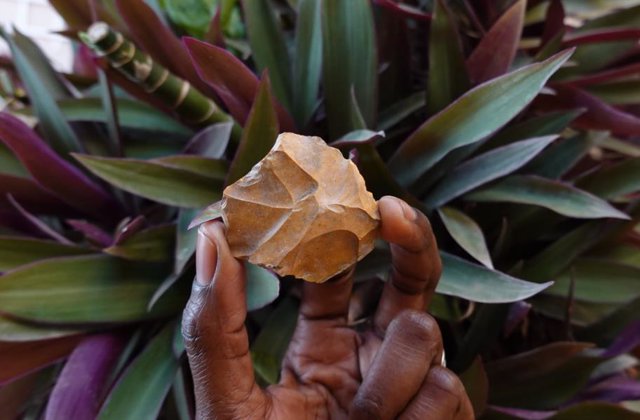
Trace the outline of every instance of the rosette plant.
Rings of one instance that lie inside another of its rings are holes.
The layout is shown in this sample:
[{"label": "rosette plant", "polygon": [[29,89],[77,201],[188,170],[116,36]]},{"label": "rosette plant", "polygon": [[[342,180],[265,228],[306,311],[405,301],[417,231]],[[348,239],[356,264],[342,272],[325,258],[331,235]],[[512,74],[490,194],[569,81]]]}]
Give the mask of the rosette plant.
[{"label": "rosette plant", "polygon": [[[461,376],[480,419],[640,419],[640,385],[637,374],[640,325],[640,5],[638,1],[516,0],[158,0],[49,0],[69,25],[63,34],[74,42],[75,60],[72,73],[57,72],[34,42],[16,30],[3,33],[12,53],[0,59],[0,402],[3,418],[93,419],[193,418],[193,392],[178,325],[194,274],[194,231],[186,229],[197,214],[221,197],[223,187],[243,175],[270,149],[279,131],[318,135],[353,158],[376,198],[389,193],[404,199],[430,216],[445,268],[430,310],[441,323],[449,366]],[[248,295],[251,350],[259,379],[265,384],[277,382],[280,360],[296,321],[298,282],[249,265]],[[388,251],[382,243],[357,267],[352,316],[355,323],[369,315],[388,271]]]}]

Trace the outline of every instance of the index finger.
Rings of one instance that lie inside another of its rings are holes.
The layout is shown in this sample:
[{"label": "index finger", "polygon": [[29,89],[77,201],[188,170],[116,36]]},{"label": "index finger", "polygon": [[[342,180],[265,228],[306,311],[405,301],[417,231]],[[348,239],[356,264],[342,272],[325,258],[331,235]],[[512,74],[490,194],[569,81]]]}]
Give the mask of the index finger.
[{"label": "index finger", "polygon": [[423,310],[429,302],[433,295],[441,273],[441,263],[436,240],[427,217],[422,213],[398,198],[387,196],[380,199],[378,204],[381,217],[380,237],[390,243],[392,258],[392,269],[390,278],[385,285],[374,319],[374,326],[377,332],[383,334],[390,322],[405,309]]}]

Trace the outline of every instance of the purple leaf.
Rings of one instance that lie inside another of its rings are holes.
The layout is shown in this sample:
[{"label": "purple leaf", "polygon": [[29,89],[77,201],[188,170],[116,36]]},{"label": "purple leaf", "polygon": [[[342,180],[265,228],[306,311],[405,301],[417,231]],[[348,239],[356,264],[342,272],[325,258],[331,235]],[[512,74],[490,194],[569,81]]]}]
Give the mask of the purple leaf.
[{"label": "purple leaf", "polygon": [[557,412],[553,411],[538,411],[522,409],[495,406],[491,406],[492,410],[497,412],[506,414],[520,419],[529,420],[544,420],[550,418]]},{"label": "purple leaf", "polygon": [[557,36],[564,28],[565,11],[561,0],[551,0],[547,13],[543,32],[540,45],[545,46]]},{"label": "purple leaf", "polygon": [[518,301],[510,305],[506,321],[504,326],[503,333],[505,336],[509,336],[515,329],[517,327],[525,320],[531,309],[532,305],[527,302],[522,301]]},{"label": "purple leaf", "polygon": [[[206,83],[214,89],[236,121],[244,126],[247,119],[258,90],[259,81],[255,74],[241,61],[228,51],[222,48],[211,45],[193,38],[185,37],[184,42],[199,75]],[[279,104],[275,103],[281,131],[292,131],[294,125],[289,115]]]},{"label": "purple leaf", "polygon": [[639,346],[640,346],[640,320],[639,320],[632,323],[625,328],[603,354],[603,357],[614,357],[629,352]]},{"label": "purple leaf", "polygon": [[133,235],[142,229],[146,224],[146,220],[144,216],[140,215],[133,219],[128,221],[120,228],[118,230],[113,241],[113,245],[118,245],[125,241]]},{"label": "purple leaf", "polygon": [[136,43],[161,64],[166,67],[172,72],[187,80],[198,90],[213,97],[214,94],[210,87],[199,78],[193,63],[189,58],[189,55],[184,46],[169,27],[165,26],[153,9],[142,0],[117,0],[116,4],[121,16],[126,23]]},{"label": "purple leaf", "polygon": [[640,118],[620,110],[606,103],[600,99],[582,90],[569,86],[553,86],[557,93],[555,96],[545,95],[540,96],[535,103],[539,108],[548,110],[559,109],[570,109],[583,108],[588,110],[574,121],[573,125],[580,128],[610,131],[614,136],[631,137],[640,136]]},{"label": "purple leaf", "polygon": [[615,403],[625,401],[640,400],[640,382],[636,379],[623,375],[616,375],[599,382],[582,392],[576,399],[576,401],[601,401]]},{"label": "purple leaf", "polygon": [[110,220],[119,215],[120,211],[112,197],[77,168],[61,158],[30,128],[17,118],[6,112],[0,112],[0,141],[10,148],[37,182],[43,187],[73,207],[88,213],[102,220]]},{"label": "purple leaf", "polygon": [[44,189],[36,182],[28,178],[17,177],[9,174],[0,173],[0,196],[12,195],[18,201],[34,212],[44,214],[73,214],[74,212],[71,208],[55,196]]},{"label": "purple leaf", "polygon": [[404,4],[400,1],[400,2],[392,0],[374,0],[374,3],[382,7],[392,11],[396,13],[401,16],[421,21],[431,21],[432,15],[421,10],[415,7],[408,4]]},{"label": "purple leaf", "polygon": [[575,35],[569,35],[565,38],[563,46],[568,47],[577,46],[587,44],[608,42],[630,40],[637,40],[640,36],[640,29],[632,28],[608,28],[604,29],[601,29],[589,31],[584,31],[580,32]]},{"label": "purple leaf", "polygon": [[23,207],[9,194],[8,199],[12,206],[36,229],[41,233],[63,244],[69,245],[73,245],[73,243],[61,234],[56,231],[34,215],[29,212]]},{"label": "purple leaf", "polygon": [[467,60],[467,66],[470,78],[474,84],[479,84],[504,74],[508,71],[515,57],[522,31],[526,6],[526,0],[517,0],[496,22],[484,36]]},{"label": "purple leaf", "polygon": [[201,130],[196,134],[193,137],[185,147],[184,154],[194,154],[206,157],[218,159],[223,157],[229,141],[233,123],[229,122],[224,122],[211,125]]},{"label": "purple leaf", "polygon": [[102,247],[106,247],[112,244],[113,240],[112,236],[101,228],[85,220],[73,219],[69,219],[65,221],[69,225],[75,230],[81,233],[90,241]]},{"label": "purple leaf", "polygon": [[630,76],[640,72],[640,63],[636,63],[625,66],[607,70],[565,81],[563,81],[564,84],[575,87],[580,87],[603,83],[607,82],[627,76]]},{"label": "purple leaf", "polygon": [[61,419],[90,420],[95,419],[101,404],[106,381],[112,374],[112,370],[124,346],[125,340],[114,334],[104,334],[86,338],[74,349],[59,376],[49,399],[44,419],[49,420]]}]

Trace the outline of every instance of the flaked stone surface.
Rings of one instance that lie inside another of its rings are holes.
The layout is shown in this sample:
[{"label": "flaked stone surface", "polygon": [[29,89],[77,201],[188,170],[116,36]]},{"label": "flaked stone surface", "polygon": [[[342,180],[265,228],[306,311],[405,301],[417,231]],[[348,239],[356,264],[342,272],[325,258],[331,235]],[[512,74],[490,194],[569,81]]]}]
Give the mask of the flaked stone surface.
[{"label": "flaked stone surface", "polygon": [[219,208],[227,229],[227,239],[234,256],[273,270],[280,275],[290,275],[312,282],[320,283],[343,271],[361,259],[373,249],[379,223],[377,204],[353,162],[343,157],[339,150],[329,146],[320,137],[310,137],[284,132],[278,138],[272,150],[246,175],[225,189]]}]

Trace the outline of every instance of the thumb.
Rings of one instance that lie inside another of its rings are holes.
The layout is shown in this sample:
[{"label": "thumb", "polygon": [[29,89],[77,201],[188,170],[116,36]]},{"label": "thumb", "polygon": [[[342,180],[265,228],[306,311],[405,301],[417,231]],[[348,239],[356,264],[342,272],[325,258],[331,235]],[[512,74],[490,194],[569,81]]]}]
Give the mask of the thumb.
[{"label": "thumb", "polygon": [[196,252],[196,278],[193,284],[192,293],[183,314],[182,331],[194,381],[198,418],[216,418],[222,413],[232,414],[240,418],[264,405],[265,396],[256,384],[249,352],[249,341],[244,323],[246,318],[246,302],[245,295],[246,279],[243,265],[231,255],[224,233],[223,226],[220,222],[211,222],[201,226],[198,232]]}]

